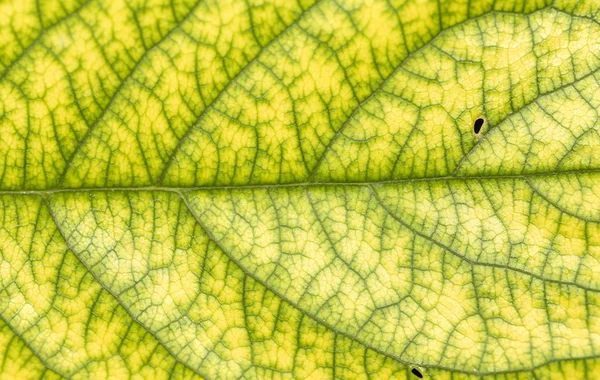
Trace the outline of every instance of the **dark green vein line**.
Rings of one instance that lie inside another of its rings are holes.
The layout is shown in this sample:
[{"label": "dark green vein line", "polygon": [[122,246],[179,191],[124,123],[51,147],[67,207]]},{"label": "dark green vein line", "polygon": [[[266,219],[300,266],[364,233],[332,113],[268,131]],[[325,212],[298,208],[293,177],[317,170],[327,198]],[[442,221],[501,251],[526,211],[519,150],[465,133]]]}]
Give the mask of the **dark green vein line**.
[{"label": "dark green vein line", "polygon": [[567,210],[559,205],[555,202],[550,199],[541,191],[528,179],[523,179],[536,195],[537,195],[547,203],[562,213],[583,221],[589,223],[600,224],[600,219],[596,219],[596,220],[588,218],[578,215],[573,212]]},{"label": "dark green vein line", "polygon": [[480,262],[472,259],[459,252],[445,244],[423,233],[399,216],[385,204],[373,187],[370,187],[372,195],[385,211],[402,226],[414,234],[435,245],[472,266],[476,266],[493,268],[511,271],[546,282],[555,283],[559,285],[576,287],[591,292],[596,293],[600,293],[600,288],[595,288],[570,281],[566,281],[547,278],[542,275],[536,274],[523,269],[511,266],[507,264],[500,264],[485,262]]},{"label": "dark green vein line", "polygon": [[173,28],[166,33],[153,45],[142,54],[128,73],[115,89],[111,97],[104,107],[100,111],[98,115],[88,128],[84,136],[80,139],[75,148],[65,163],[64,169],[57,182],[57,186],[61,188],[71,165],[75,157],[90,137],[92,133],[102,120],[104,116],[120,93],[129,78],[133,75],[144,60],[151,52],[170,37],[173,33],[177,31],[186,20],[192,16],[203,0],[197,0],[194,6],[190,8],[189,12],[179,21],[174,23]]},{"label": "dark green vein line", "polygon": [[[64,378],[68,378],[69,377],[49,364],[47,362],[30,344],[27,340],[20,335],[4,317],[0,313],[0,319],[17,338],[20,339],[23,343],[41,363],[47,368]],[[2,377],[2,373],[0,373],[0,377]]]},{"label": "dark green vein line", "polygon": [[73,12],[69,13],[62,18],[58,19],[55,23],[46,27],[41,26],[40,31],[36,38],[32,40],[10,64],[6,66],[4,70],[0,76],[0,82],[2,82],[15,65],[19,61],[29,53],[32,49],[42,38],[47,32],[51,30],[55,27],[63,23],[80,12],[82,10],[88,6],[93,0],[86,0],[77,8]]},{"label": "dark green vein line", "polygon": [[42,202],[48,210],[50,216],[57,229],[65,243],[68,250],[72,252],[77,259],[98,284],[113,297],[118,304],[122,307],[132,320],[142,327],[146,331],[157,340],[157,341],[174,359],[176,361],[193,372],[205,378],[209,378],[204,374],[199,371],[199,370],[192,367],[187,363],[179,358],[167,345],[162,339],[158,336],[145,324],[132,314],[117,294],[110,289],[97,275],[80,257],[75,250],[70,246],[67,235],[66,235],[56,217],[50,201],[45,197],[41,197]]},{"label": "dark green vein line", "polygon": [[[487,17],[493,14],[511,14],[526,15],[529,13],[519,13],[492,10],[470,19],[466,19],[449,27],[449,28],[441,30],[428,41],[418,48],[406,55],[396,66],[387,77],[383,79],[376,89],[353,109],[349,117],[345,120],[329,142],[322,153],[309,176],[309,181],[312,181],[317,175],[318,170],[324,160],[326,155],[338,138],[340,137],[344,130],[354,118],[365,106],[369,102],[374,98],[395,75],[400,70],[407,61],[431,44],[445,32],[459,27],[469,22]],[[534,11],[530,13],[536,13],[548,8],[547,6]]]},{"label": "dark green vein line", "polygon": [[574,361],[579,359],[586,360],[600,358],[600,355],[593,355],[574,358],[555,359],[551,359],[531,367],[511,370],[495,371],[472,371],[448,367],[442,365],[412,362],[401,358],[363,341],[359,338],[348,333],[337,330],[334,326],[318,317],[313,313],[302,309],[284,294],[268,285],[245,267],[228,251],[223,247],[202,221],[199,215],[197,215],[186,197],[182,192],[178,194],[200,227],[210,240],[247,276],[255,281],[262,286],[276,295],[291,306],[333,332],[338,335],[343,336],[383,356],[398,362],[406,366],[415,366],[466,374],[483,376],[487,375],[510,374],[524,372],[531,372],[546,365],[556,362]]},{"label": "dark green vein line", "polygon": [[[600,61],[599,66],[588,73],[576,79],[572,82],[566,83],[542,94],[539,94],[529,102],[525,104],[518,109],[504,117],[502,121],[496,125],[491,127],[486,134],[471,147],[462,157],[457,163],[452,175],[458,176],[458,173],[462,166],[484,141],[486,141],[488,137],[500,130],[500,126],[506,121],[521,113],[522,111],[535,104],[542,98],[548,97],[567,88],[573,87],[584,80],[597,74],[600,70]],[[571,153],[569,151],[565,154]]]},{"label": "dark green vein line", "polygon": [[175,157],[191,134],[198,123],[217,103],[230,87],[237,82],[238,78],[242,76],[251,65],[259,59],[262,53],[277,41],[293,27],[307,14],[323,0],[317,0],[311,6],[301,12],[295,20],[286,27],[278,34],[273,37],[269,42],[260,48],[253,58],[244,65],[227,83],[223,88],[207,106],[202,111],[199,115],[190,125],[184,134],[178,141],[174,149],[169,155],[165,164],[158,178],[160,179],[159,183],[165,179],[169,169],[173,164]]}]

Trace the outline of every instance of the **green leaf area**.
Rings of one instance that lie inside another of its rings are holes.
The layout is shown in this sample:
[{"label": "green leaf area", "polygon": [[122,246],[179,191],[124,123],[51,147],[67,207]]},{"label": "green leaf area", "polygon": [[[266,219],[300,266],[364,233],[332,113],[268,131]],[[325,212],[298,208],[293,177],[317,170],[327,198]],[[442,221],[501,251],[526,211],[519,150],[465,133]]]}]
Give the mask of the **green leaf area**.
[{"label": "green leaf area", "polygon": [[600,0],[66,0],[2,0],[0,8],[0,378],[219,379],[418,379],[571,379],[600,378]]}]

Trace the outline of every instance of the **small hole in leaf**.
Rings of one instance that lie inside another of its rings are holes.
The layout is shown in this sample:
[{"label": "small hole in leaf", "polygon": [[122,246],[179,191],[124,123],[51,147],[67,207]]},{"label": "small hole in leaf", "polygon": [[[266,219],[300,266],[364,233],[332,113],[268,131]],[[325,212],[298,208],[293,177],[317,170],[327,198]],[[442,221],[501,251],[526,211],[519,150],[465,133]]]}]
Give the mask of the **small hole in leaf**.
[{"label": "small hole in leaf", "polygon": [[481,117],[480,117],[476,119],[474,123],[474,132],[477,136],[480,133],[483,126],[485,122],[485,119]]},{"label": "small hole in leaf", "polygon": [[420,371],[415,368],[414,367],[411,371],[415,376],[419,378],[423,378],[423,376],[420,372]]}]

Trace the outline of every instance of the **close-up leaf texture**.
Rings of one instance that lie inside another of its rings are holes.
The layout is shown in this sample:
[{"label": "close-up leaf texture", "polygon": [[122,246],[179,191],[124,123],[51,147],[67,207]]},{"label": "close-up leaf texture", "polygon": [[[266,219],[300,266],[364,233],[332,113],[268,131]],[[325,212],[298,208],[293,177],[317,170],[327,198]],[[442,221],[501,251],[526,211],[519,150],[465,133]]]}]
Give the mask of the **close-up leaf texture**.
[{"label": "close-up leaf texture", "polygon": [[0,0],[0,379],[288,379],[600,379],[600,0]]}]

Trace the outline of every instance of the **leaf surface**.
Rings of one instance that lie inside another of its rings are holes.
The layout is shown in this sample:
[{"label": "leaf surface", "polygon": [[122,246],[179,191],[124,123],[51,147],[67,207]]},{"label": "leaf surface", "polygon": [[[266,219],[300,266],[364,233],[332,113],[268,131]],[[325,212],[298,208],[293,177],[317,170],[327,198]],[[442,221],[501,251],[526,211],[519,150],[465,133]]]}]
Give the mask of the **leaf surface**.
[{"label": "leaf surface", "polygon": [[[7,378],[416,378],[413,369],[430,378],[594,378],[600,376],[600,190],[600,127],[600,21],[597,1],[344,1],[314,0],[84,1],[44,2],[15,0],[0,4],[0,42],[5,48],[0,60],[0,373]],[[477,118],[486,119],[478,134],[473,129]]]}]

